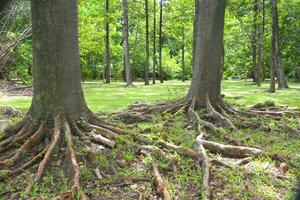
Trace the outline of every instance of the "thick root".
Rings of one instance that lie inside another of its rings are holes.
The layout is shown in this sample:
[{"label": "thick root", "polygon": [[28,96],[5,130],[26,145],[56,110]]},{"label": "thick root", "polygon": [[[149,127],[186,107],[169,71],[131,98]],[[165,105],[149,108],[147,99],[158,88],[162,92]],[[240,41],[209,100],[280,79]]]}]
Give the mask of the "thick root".
[{"label": "thick root", "polygon": [[55,126],[53,132],[53,137],[48,149],[47,150],[45,155],[43,159],[39,165],[38,170],[36,174],[34,180],[33,178],[33,183],[31,183],[27,186],[26,191],[29,192],[32,188],[33,184],[38,182],[41,178],[46,167],[46,166],[48,163],[52,153],[59,140],[61,133],[61,126],[59,120],[61,120],[57,117],[55,120]]},{"label": "thick root", "polygon": [[[73,148],[72,136],[69,124],[68,122],[65,122],[64,126],[65,130],[65,137],[67,142],[67,146],[70,154],[69,153],[71,161],[74,173],[73,184],[74,182],[74,189],[78,190],[81,188],[80,183],[80,169],[78,163],[77,164],[76,154]],[[81,199],[83,200],[87,200],[89,199],[84,193],[81,195]]]},{"label": "thick root", "polygon": [[253,157],[263,156],[273,158],[271,159],[276,159],[279,157],[276,155],[267,153],[260,149],[248,147],[240,146],[226,145],[218,143],[205,140],[198,140],[205,148],[211,152],[216,153],[220,153],[225,156],[240,158]]},{"label": "thick root", "polygon": [[168,190],[158,170],[157,165],[154,161],[152,163],[153,173],[156,179],[156,183],[157,191],[165,200],[171,200],[171,198]]},{"label": "thick root", "polygon": [[202,199],[209,200],[212,198],[212,195],[210,187],[210,164],[209,159],[207,155],[206,151],[202,143],[202,141],[203,135],[199,135],[196,140],[198,146],[197,148],[198,150],[199,160],[202,164],[203,176],[203,181],[202,183],[204,191],[204,195],[202,198]]},{"label": "thick root", "polygon": [[[236,131],[238,130],[234,125],[229,119],[218,112],[214,109],[209,100],[207,102],[207,109],[209,110],[209,114],[206,116],[208,116],[218,121],[222,126],[230,129],[231,130]],[[226,112],[223,110],[222,108],[223,112]],[[221,106],[218,107],[221,108]]]},{"label": "thick root", "polygon": [[21,146],[17,151],[12,154],[14,154],[11,158],[1,161],[0,160],[0,165],[5,165],[9,164],[9,165],[13,164],[23,155],[32,147],[41,141],[41,140],[45,134],[44,125],[41,125],[39,129]]},{"label": "thick root", "polygon": [[190,157],[194,159],[197,159],[198,157],[198,153],[195,151],[191,149],[179,146],[177,146],[173,144],[168,143],[164,141],[160,141],[159,144],[163,147],[167,149],[169,149],[183,155]]}]

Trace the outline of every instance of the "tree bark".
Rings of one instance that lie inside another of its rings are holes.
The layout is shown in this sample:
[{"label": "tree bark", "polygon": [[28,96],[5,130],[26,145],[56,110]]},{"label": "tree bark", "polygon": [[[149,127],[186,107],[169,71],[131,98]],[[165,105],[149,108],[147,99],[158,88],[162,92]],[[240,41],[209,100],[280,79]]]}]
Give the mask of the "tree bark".
[{"label": "tree bark", "polygon": [[29,113],[32,119],[43,121],[53,121],[57,115],[64,117],[70,120],[78,119],[86,114],[88,109],[84,98],[81,83],[81,77],[79,53],[78,38],[78,21],[77,0],[63,1],[48,1],[32,0],[31,6],[32,14],[33,50],[33,77],[34,75],[33,86],[34,90],[32,104]]},{"label": "tree bark", "polygon": [[145,6],[146,22],[146,63],[144,71],[144,77],[145,85],[149,85],[149,75],[148,77],[149,71],[149,65],[150,61],[149,60],[149,51],[150,53],[149,46],[149,15],[148,4],[148,0],[145,0]]},{"label": "tree bark", "polygon": [[127,0],[122,0],[123,16],[123,20],[124,38],[124,45],[125,63],[125,67],[126,81],[128,87],[132,86],[132,73],[130,61],[129,48],[129,40],[128,23],[128,13]]},{"label": "tree bark", "polygon": [[259,87],[260,86],[262,82],[264,77],[263,76],[264,55],[264,38],[265,20],[265,1],[263,0],[262,3],[262,8],[261,6],[262,14],[262,21],[258,26],[258,53],[257,70],[257,78],[256,83]]},{"label": "tree bark", "polygon": [[253,13],[252,36],[251,44],[252,50],[252,64],[253,78],[253,82],[256,83],[257,83],[258,75],[257,70],[258,72],[257,65],[257,28],[258,28],[257,24],[258,6],[258,0],[254,0],[253,9]]},{"label": "tree bark", "polygon": [[160,16],[159,33],[159,46],[160,44],[159,51],[159,74],[160,82],[163,83],[164,81],[163,75],[162,62],[162,50],[163,46],[162,33],[162,29],[163,23],[162,25],[163,21],[162,23],[163,17],[163,2],[164,1],[160,0]]},{"label": "tree bark", "polygon": [[216,105],[222,102],[221,93],[221,69],[222,63],[221,63],[223,52],[223,35],[224,27],[225,5],[226,5],[225,0],[197,0],[199,5],[196,10],[195,22],[196,31],[194,35],[194,43],[195,41],[194,50],[193,74],[192,83],[187,98],[189,101],[193,100],[196,108],[205,107],[207,106],[208,101],[210,101],[212,105]]},{"label": "tree bark", "polygon": [[185,46],[184,41],[185,43],[184,39],[185,35],[184,28],[182,30],[182,82],[185,82],[186,77],[185,76]]},{"label": "tree bark", "polygon": [[106,60],[105,77],[106,81],[105,82],[109,84],[110,82],[111,75],[110,64],[110,42],[109,40],[110,36],[109,17],[109,0],[106,0],[106,26],[105,24],[106,32],[106,43],[105,47],[106,51]]},{"label": "tree bark", "polygon": [[152,81],[154,85],[156,81],[156,2],[158,1],[154,0],[153,2],[154,6],[153,11],[154,16],[153,27],[153,70]]},{"label": "tree bark", "polygon": [[[263,78],[263,65],[264,53],[263,49],[264,45],[264,26],[265,21],[264,14],[264,0],[263,0],[262,11],[263,15],[262,19],[262,23],[260,22],[259,24],[257,21],[257,39],[258,37],[257,52],[258,56],[257,61],[257,72],[256,83],[259,87],[261,85]],[[260,9],[259,5],[258,8]]]},{"label": "tree bark", "polygon": [[277,1],[278,0],[272,0],[272,41],[273,41],[272,45],[274,45],[274,54],[275,70],[276,68],[277,74],[278,88],[280,89],[284,89],[288,88],[288,85],[286,80],[285,75],[284,69],[281,62],[281,55],[279,43],[279,42],[278,20]]}]

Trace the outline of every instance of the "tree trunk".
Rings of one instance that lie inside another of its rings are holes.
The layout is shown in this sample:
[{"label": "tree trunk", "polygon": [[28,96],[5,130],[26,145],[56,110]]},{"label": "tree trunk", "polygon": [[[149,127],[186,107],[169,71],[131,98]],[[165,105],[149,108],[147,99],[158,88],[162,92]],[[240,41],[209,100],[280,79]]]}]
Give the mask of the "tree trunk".
[{"label": "tree trunk", "polygon": [[279,43],[279,42],[278,20],[277,1],[278,0],[272,0],[272,39],[274,47],[275,53],[274,58],[275,66],[277,73],[278,88],[281,89],[289,88],[285,77],[285,73],[281,62],[281,55]]},{"label": "tree trunk", "polygon": [[192,61],[193,73],[191,74],[194,74],[194,66],[195,60],[197,56],[195,54],[197,46],[196,45],[197,38],[199,37],[200,30],[199,21],[200,23],[199,17],[200,13],[199,15],[199,1],[197,0],[195,0],[195,8],[194,19],[193,36],[193,44]]},{"label": "tree trunk", "polygon": [[263,17],[262,18],[262,24],[261,22],[258,26],[258,35],[257,33],[258,41],[258,52],[257,70],[257,74],[256,83],[259,87],[260,86],[263,80],[263,71],[264,53],[264,25],[265,21],[264,10],[264,0],[263,0],[262,7],[262,13]]},{"label": "tree trunk", "polygon": [[31,108],[29,112],[31,117],[36,120],[45,121],[52,120],[58,115],[66,118],[70,120],[76,120],[84,116],[88,110],[85,101],[81,84],[81,77],[79,53],[78,38],[78,26],[77,1],[48,1],[32,0],[32,20],[33,42],[33,77],[34,75],[33,86],[34,90]]},{"label": "tree trunk", "polygon": [[130,61],[129,48],[129,41],[128,24],[128,15],[127,0],[122,0],[123,16],[123,20],[124,38],[124,45],[125,63],[125,68],[126,80],[127,86],[132,86],[132,74]]},{"label": "tree trunk", "polygon": [[185,51],[184,36],[185,38],[184,28],[182,30],[182,82],[185,82]]},{"label": "tree trunk", "polygon": [[224,27],[225,5],[225,0],[199,0],[195,18],[196,30],[200,30],[195,32],[194,37],[195,42],[194,51],[193,75],[192,82],[187,98],[188,101],[194,100],[196,108],[206,107],[209,100],[212,105],[216,105],[222,102],[221,93],[221,63],[223,52],[223,35]]},{"label": "tree trunk", "polygon": [[105,47],[106,51],[106,62],[105,75],[106,83],[110,83],[111,74],[110,65],[110,47],[109,40],[110,36],[109,36],[110,34],[109,19],[110,21],[109,16],[109,0],[106,0],[106,43]]},{"label": "tree trunk", "polygon": [[160,0],[160,16],[159,33],[159,46],[160,44],[159,51],[159,74],[160,82],[163,83],[164,79],[163,81],[163,77],[162,60],[162,49],[163,45],[162,36],[162,25],[163,21],[162,23],[163,17],[163,2],[164,1]]},{"label": "tree trunk", "polygon": [[254,0],[253,11],[253,19],[252,36],[251,44],[252,50],[252,64],[253,78],[253,82],[256,83],[257,83],[257,75],[258,77],[257,68],[257,27],[258,29],[257,24],[258,6],[258,0]]},{"label": "tree trunk", "polygon": [[145,0],[145,6],[146,22],[146,63],[144,71],[144,77],[145,85],[149,85],[149,75],[148,77],[149,69],[149,62],[150,64],[149,57],[149,51],[150,53],[149,46],[149,15],[148,4],[148,0]]},{"label": "tree trunk", "polygon": [[153,29],[153,71],[152,80],[153,84],[155,84],[156,78],[156,2],[158,1],[154,0],[153,2],[154,6],[154,10],[153,13],[154,11],[153,15],[154,13]]}]

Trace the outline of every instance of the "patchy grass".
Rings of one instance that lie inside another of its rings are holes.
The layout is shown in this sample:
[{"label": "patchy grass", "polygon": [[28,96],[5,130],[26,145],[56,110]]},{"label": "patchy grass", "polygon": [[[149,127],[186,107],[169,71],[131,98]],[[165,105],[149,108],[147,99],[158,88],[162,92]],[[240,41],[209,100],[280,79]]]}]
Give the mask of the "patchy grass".
[{"label": "patchy grass", "polygon": [[[76,146],[77,154],[80,158],[81,180],[83,190],[74,195],[78,200],[81,192],[88,194],[92,199],[137,199],[142,190],[147,200],[158,198],[155,187],[151,164],[154,159],[157,163],[161,174],[173,198],[187,200],[201,198],[202,184],[202,170],[198,162],[187,157],[165,149],[166,159],[155,155],[148,156],[139,154],[139,143],[134,141],[128,136],[124,135],[117,139],[115,148],[111,149],[107,148],[91,155],[86,146]],[[243,145],[261,148],[267,151],[281,154],[288,156],[286,160],[289,169],[282,180],[275,175],[279,172],[280,162],[260,157],[243,166],[234,165],[232,169],[212,164],[212,179],[211,183],[214,199],[268,199],[273,200],[292,199],[296,183],[296,177],[300,175],[300,136],[290,132],[280,125],[286,125],[297,128],[297,116],[284,117],[279,120],[256,116],[249,119],[252,123],[260,122],[261,126],[257,128],[248,128],[238,119],[232,115],[231,119],[240,131],[233,132],[221,129],[220,133],[207,132],[209,140],[226,144],[231,144],[224,136],[229,134],[232,138],[242,141]],[[170,81],[162,85],[158,84],[154,86],[144,86],[140,83],[134,88],[124,88],[122,83],[115,83],[108,85],[93,82],[84,84],[85,95],[88,103],[93,111],[101,111],[112,112],[125,108],[134,101],[141,101],[149,103],[174,99],[182,96],[187,93],[188,83],[184,85],[177,81]],[[289,83],[292,88],[272,94],[265,92],[269,84],[264,84],[260,89],[249,82],[237,81],[225,81],[222,87],[227,101],[236,104],[242,104],[249,106],[268,100],[273,102],[277,105],[287,105],[294,108],[300,108],[300,84]],[[189,148],[194,148],[196,135],[195,131],[185,129],[187,121],[184,113],[180,113],[170,121],[171,115],[154,116],[154,123],[141,123],[134,127],[128,127],[127,130],[153,142],[159,147],[158,141],[162,140]],[[68,192],[72,183],[68,176],[68,170],[61,166],[56,168],[54,163],[47,170],[42,181],[35,185],[30,194],[21,193],[21,199],[27,199],[31,197],[41,197],[45,199],[52,199],[63,192]],[[25,186],[37,169],[37,165],[32,169],[28,170],[17,179],[5,176],[5,174],[0,175],[0,200],[7,199],[8,195],[13,193]],[[0,106],[9,105],[26,110],[30,104],[30,98],[13,98],[0,99]],[[102,178],[98,179],[95,173],[96,168],[100,170]],[[130,182],[131,178],[145,179],[136,183]],[[171,160],[176,160],[176,166],[172,166]],[[220,157],[220,155],[208,154],[212,157]],[[59,155],[60,149],[57,149],[55,155]],[[147,131],[140,131],[144,129],[151,129]],[[16,121],[15,117],[9,120]],[[163,123],[168,119],[169,123]],[[0,139],[4,136],[0,134]]]},{"label": "patchy grass", "polygon": [[[182,97],[187,93],[190,82],[183,83],[179,81],[167,81],[163,84],[159,83],[155,85],[145,86],[141,83],[135,83],[135,87],[131,88],[125,88],[123,82],[113,82],[112,84],[108,85],[101,82],[87,82],[83,84],[85,96],[87,102],[92,111],[97,112],[115,112],[124,108],[136,101],[139,101],[147,103],[154,103],[158,101],[164,101]],[[289,83],[291,89],[283,90],[278,90],[275,94],[270,94],[266,91],[269,85],[265,83],[260,87],[253,85],[252,82],[240,81],[223,81],[222,91],[228,101],[235,103],[242,104],[246,106],[250,106],[260,102],[271,101],[275,102],[276,105],[286,105],[295,108],[300,108],[300,83]],[[26,111],[29,107],[31,102],[31,97],[12,97],[2,96],[0,99],[0,106],[12,106]]]}]

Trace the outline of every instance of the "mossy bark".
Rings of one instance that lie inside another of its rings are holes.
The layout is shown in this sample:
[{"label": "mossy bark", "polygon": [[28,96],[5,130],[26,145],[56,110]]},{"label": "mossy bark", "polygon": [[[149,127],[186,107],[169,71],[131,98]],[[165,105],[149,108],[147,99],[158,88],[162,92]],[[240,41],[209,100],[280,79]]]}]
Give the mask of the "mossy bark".
[{"label": "mossy bark", "polygon": [[32,14],[33,46],[33,77],[34,75],[33,86],[34,90],[32,104],[29,112],[32,118],[41,121],[53,120],[58,115],[68,118],[77,119],[86,113],[88,109],[86,105],[81,84],[81,75],[78,40],[78,23],[77,0],[67,1],[48,1],[32,0]]},{"label": "mossy bark", "polygon": [[223,50],[223,34],[224,26],[225,4],[224,0],[199,0],[195,15],[195,28],[194,41],[193,74],[192,83],[188,94],[187,99],[195,101],[195,107],[206,107],[208,99],[212,105],[216,105],[222,102],[221,93],[221,73]]}]

